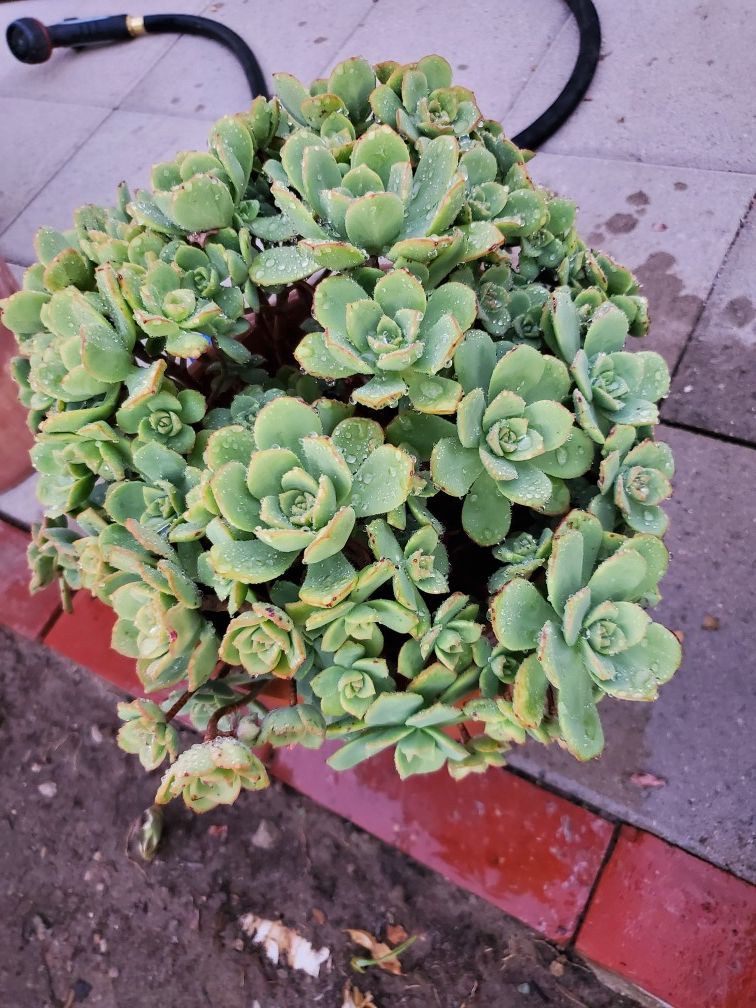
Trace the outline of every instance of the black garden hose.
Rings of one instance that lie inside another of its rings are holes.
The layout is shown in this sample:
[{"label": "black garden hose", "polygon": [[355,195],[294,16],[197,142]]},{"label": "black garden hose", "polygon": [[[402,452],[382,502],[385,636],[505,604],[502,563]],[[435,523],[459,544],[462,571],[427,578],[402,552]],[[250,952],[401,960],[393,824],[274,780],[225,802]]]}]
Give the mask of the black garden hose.
[{"label": "black garden hose", "polygon": [[[56,47],[80,47],[94,44],[127,40],[145,34],[169,33],[190,34],[209,38],[225,46],[236,58],[241,65],[253,96],[268,96],[265,78],[255,54],[243,38],[227,26],[208,18],[186,14],[156,14],[143,16],[120,15],[88,19],[75,19],[48,26],[33,18],[21,18],[11,23],[5,32],[9,47],[16,58],[27,63],[45,63]],[[511,139],[520,147],[534,149],[559,129],[584,97],[594,75],[599,60],[601,37],[599,18],[592,0],[565,0],[578,25],[580,38],[578,55],[571,75],[558,97],[538,119]]]},{"label": "black garden hose", "polygon": [[601,32],[599,17],[592,0],[565,0],[576,21],[579,31],[579,50],[573,70],[566,84],[554,102],[532,123],[511,139],[518,147],[534,150],[561,127],[583,99],[594,76],[600,56]]},{"label": "black garden hose", "polygon": [[143,20],[145,32],[149,34],[158,33],[178,33],[202,36],[214,40],[227,48],[236,58],[242,67],[253,98],[261,95],[269,98],[264,74],[253,51],[241,36],[226,26],[214,20],[200,16],[181,14],[155,14],[145,16]]}]

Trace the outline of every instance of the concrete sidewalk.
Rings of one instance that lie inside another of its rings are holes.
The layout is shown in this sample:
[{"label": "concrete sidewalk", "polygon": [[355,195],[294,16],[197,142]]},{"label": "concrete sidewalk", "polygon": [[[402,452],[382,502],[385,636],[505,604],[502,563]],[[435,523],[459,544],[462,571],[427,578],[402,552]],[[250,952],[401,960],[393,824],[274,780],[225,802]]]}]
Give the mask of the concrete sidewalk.
[{"label": "concrete sidewalk", "polygon": [[[597,763],[582,767],[560,752],[526,749],[511,760],[515,766],[625,821],[638,824],[745,877],[756,879],[753,794],[756,745],[747,712],[755,693],[756,623],[753,619],[756,571],[751,561],[756,534],[752,486],[756,478],[756,211],[749,212],[756,189],[756,118],[750,85],[756,28],[747,0],[619,4],[598,0],[604,35],[601,65],[588,96],[567,125],[546,144],[531,166],[534,178],[578,200],[583,234],[638,272],[651,303],[654,324],[646,345],[662,351],[674,372],[673,392],[663,408],[664,436],[675,449],[679,470],[668,541],[673,557],[660,618],[685,634],[685,666],[655,704],[606,709],[607,752]],[[144,184],[151,163],[203,142],[212,119],[249,103],[243,75],[231,57],[205,40],[161,36],[90,54],[59,53],[44,67],[24,67],[0,52],[0,99],[7,153],[0,163],[0,254],[20,267],[33,261],[32,235],[39,225],[67,226],[76,205],[111,199],[118,180]],[[452,60],[458,80],[476,89],[482,108],[514,134],[548,106],[569,74],[577,47],[575,28],[561,0],[489,0],[459,5],[446,0],[411,5],[395,0],[280,0],[276,5],[240,0],[209,4],[194,0],[181,6],[226,22],[251,41],[266,71],[289,70],[308,80],[347,55],[408,60],[436,50]],[[3,24],[21,15],[50,20],[121,11],[117,0],[3,3]],[[28,483],[0,498],[0,512],[27,522],[34,512]],[[659,786],[639,787],[637,773],[653,774]],[[165,5],[151,0],[141,11],[159,10]]]}]

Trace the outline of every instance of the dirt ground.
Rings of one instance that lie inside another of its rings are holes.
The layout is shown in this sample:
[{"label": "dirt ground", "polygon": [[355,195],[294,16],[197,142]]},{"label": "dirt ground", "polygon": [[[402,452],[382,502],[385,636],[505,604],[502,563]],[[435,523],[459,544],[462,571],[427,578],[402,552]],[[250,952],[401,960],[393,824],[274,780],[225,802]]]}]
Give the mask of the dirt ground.
[{"label": "dirt ground", "polygon": [[[245,795],[234,808],[196,817],[175,804],[167,811],[165,839],[156,860],[149,865],[132,861],[125,848],[128,825],[150,801],[157,782],[112,743],[117,724],[114,694],[94,678],[35,645],[0,630],[0,809],[0,1002],[10,1008],[136,1008],[156,1004],[177,1008],[341,1008],[345,982],[374,995],[376,1008],[630,1008],[635,1003],[604,988],[586,967],[563,956],[520,924],[278,783],[265,793]],[[248,913],[284,922],[314,944],[331,950],[330,966],[314,979],[285,965],[273,965],[243,931],[238,919]],[[361,975],[350,969],[350,958],[359,951],[346,937],[344,928],[362,928],[382,938],[393,923],[420,937],[402,956],[401,977],[373,968]]]}]

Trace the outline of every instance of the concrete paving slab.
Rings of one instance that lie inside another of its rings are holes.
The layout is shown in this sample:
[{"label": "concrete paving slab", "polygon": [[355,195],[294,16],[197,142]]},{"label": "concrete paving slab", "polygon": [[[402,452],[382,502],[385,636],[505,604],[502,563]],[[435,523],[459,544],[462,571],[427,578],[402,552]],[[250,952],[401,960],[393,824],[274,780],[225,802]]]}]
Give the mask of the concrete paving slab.
[{"label": "concrete paving slab", "polygon": [[453,65],[456,82],[474,89],[484,116],[500,119],[520,92],[569,16],[562,0],[490,0],[461,4],[451,0],[427,0],[410,4],[403,0],[382,0],[372,6],[361,24],[335,56],[333,61],[358,54],[374,62],[392,59],[402,62],[414,61],[429,53],[440,53]]},{"label": "concrete paving slab", "polygon": [[34,473],[20,483],[0,495],[0,517],[11,520],[15,524],[30,527],[32,523],[41,521],[43,516],[42,507],[36,496],[36,488],[39,476]]},{"label": "concrete paving slab", "polygon": [[756,270],[756,206],[750,213],[728,255],[704,312],[687,347],[673,385],[671,395],[664,405],[663,414],[666,418],[692,426],[756,443]]},{"label": "concrete paving slab", "polygon": [[[209,121],[117,111],[112,113],[83,146],[72,156],[38,196],[32,201],[0,238],[0,254],[15,262],[27,265],[34,260],[32,241],[37,228],[43,225],[59,228],[71,227],[73,210],[80,205],[91,202],[113,205],[117,184],[125,178],[133,190],[148,182],[151,164],[172,157],[180,150],[205,148],[210,125]],[[23,146],[24,126],[20,124],[18,135],[19,147]],[[64,105],[50,106],[44,105],[44,109],[60,110],[70,108]],[[29,155],[22,152],[17,156],[25,165]]]},{"label": "concrete paving slab", "polygon": [[[542,149],[562,153],[604,156],[657,163],[751,172],[756,171],[756,108],[753,101],[753,54],[756,43],[756,27],[751,0],[703,0],[685,3],[642,0],[629,4],[600,0],[597,5],[602,27],[602,59],[586,100],[565,125]],[[551,103],[567,80],[577,53],[577,28],[571,18],[557,38],[508,115],[508,127],[512,133],[524,127]],[[516,48],[522,41],[517,33],[511,41]]]},{"label": "concrete paving slab", "polygon": [[[660,698],[652,704],[605,701],[600,708],[608,745],[599,760],[581,765],[562,750],[529,745],[512,756],[509,763],[559,788],[756,882],[756,810],[753,803],[753,782],[756,778],[756,747],[751,720],[756,693],[754,666],[756,627],[753,619],[756,573],[747,545],[756,540],[756,512],[743,488],[756,483],[756,450],[726,444],[709,437],[663,427],[658,437],[672,445],[677,461],[676,494],[669,506],[671,525],[667,541],[673,560],[662,588],[664,598],[656,618],[684,634],[684,664],[674,679],[661,690]],[[636,772],[652,773],[663,782],[658,786],[640,786],[631,779]]]},{"label": "concrete paving slab", "polygon": [[[353,0],[336,8],[330,0],[279,0],[274,6],[248,0],[228,0],[224,3],[212,3],[203,13],[229,26],[251,44],[271,85],[271,73],[278,71],[289,71],[308,83],[334,62],[334,55],[372,5],[369,0]],[[210,41],[184,36],[150,72],[146,74],[122,103],[122,107],[145,111],[214,118],[246,108],[250,102],[250,92],[240,67],[232,55]]]},{"label": "concrete paving slab", "polygon": [[585,240],[594,247],[605,250],[636,272],[650,301],[652,326],[643,346],[661,352],[674,368],[699,317],[720,265],[748,209],[756,183],[751,175],[651,165],[602,159],[539,153],[529,166],[535,180],[576,201],[579,207],[578,225]]},{"label": "concrete paving slab", "polygon": [[0,98],[0,118],[4,133],[3,153],[0,163],[0,232],[6,229],[47,182],[91,134],[107,115],[106,110],[86,105],[55,105],[23,98]]},{"label": "concrete paving slab", "polygon": [[[176,35],[155,35],[130,42],[78,52],[70,49],[58,49],[46,64],[31,66],[17,62],[3,42],[0,48],[0,95],[25,97],[55,102],[73,102],[115,108],[123,96],[133,87],[149,68],[176,43]],[[46,24],[56,23],[70,17],[93,17],[124,13],[124,0],[30,0],[2,3],[0,27],[4,41],[5,26],[18,17],[34,17]],[[162,13],[166,8],[165,0],[141,0],[137,6],[139,14]],[[183,0],[180,6],[183,13],[199,13],[207,0]]]}]

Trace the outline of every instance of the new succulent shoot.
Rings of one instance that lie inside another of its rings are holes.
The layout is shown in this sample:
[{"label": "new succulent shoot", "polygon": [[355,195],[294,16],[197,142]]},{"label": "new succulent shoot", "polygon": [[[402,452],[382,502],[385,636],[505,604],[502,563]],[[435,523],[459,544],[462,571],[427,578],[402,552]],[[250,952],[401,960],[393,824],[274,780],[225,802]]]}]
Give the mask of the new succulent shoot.
[{"label": "new succulent shoot", "polygon": [[[29,550],[35,590],[59,579],[64,597],[88,589],[117,614],[111,645],[134,660],[146,698],[120,704],[120,745],[150,770],[167,765],[156,801],[179,796],[198,813],[268,783],[256,746],[337,743],[328,762],[344,770],[391,748],[401,777],[447,768],[454,780],[502,763],[514,742],[557,743],[582,761],[599,755],[604,745],[599,707],[604,698],[651,701],[681,663],[677,637],[647,615],[667,565],[663,503],[671,493],[672,454],[652,436],[670,377],[659,355],[629,348],[648,328],[646,304],[631,273],[578,238],[573,204],[532,183],[523,152],[479,111],[473,92],[453,84],[448,62],[434,55],[409,65],[348,59],[308,88],[290,75],[277,75],[278,97],[215,123],[207,151],[185,152],[153,169],[150,188],[132,193],[122,185],[114,208],[82,207],[69,231],[40,230],[22,289],[3,302],[4,319],[19,341],[14,371],[36,440],[32,454],[45,515]],[[188,718],[205,737],[181,752],[178,715]],[[274,683],[288,683],[289,704],[267,709],[264,696]]]}]

